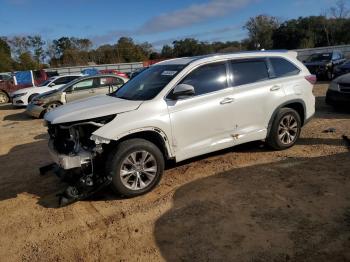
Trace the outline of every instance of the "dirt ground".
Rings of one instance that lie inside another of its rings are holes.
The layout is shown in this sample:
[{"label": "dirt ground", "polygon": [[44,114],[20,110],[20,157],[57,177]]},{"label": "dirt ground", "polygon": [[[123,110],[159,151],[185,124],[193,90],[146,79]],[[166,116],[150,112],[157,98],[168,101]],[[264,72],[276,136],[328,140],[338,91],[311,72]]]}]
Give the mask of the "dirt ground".
[{"label": "dirt ground", "polygon": [[[41,120],[34,120],[23,114],[24,109],[15,109],[9,105],[0,106],[0,261],[350,261],[350,153],[341,135],[350,135],[350,113],[335,111],[323,103],[327,84],[319,84],[314,88],[317,99],[317,115],[303,130],[301,137],[296,146],[285,151],[274,152],[268,149],[259,141],[188,161],[167,170],[159,186],[149,194],[132,199],[120,199],[107,190],[88,200],[79,202],[63,208],[57,208],[56,193],[65,186],[54,176],[39,177],[38,168],[51,162],[47,153],[47,136]],[[335,133],[321,132],[330,127],[337,128]]]}]

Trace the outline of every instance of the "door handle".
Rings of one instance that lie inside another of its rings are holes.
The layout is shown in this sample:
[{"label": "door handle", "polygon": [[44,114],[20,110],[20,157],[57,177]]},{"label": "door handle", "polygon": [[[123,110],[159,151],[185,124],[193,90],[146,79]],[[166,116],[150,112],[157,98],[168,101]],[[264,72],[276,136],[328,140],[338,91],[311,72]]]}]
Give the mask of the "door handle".
[{"label": "door handle", "polygon": [[281,86],[279,85],[275,85],[271,87],[270,90],[271,91],[277,91],[281,89]]},{"label": "door handle", "polygon": [[95,93],[95,91],[93,89],[88,92],[92,93]]},{"label": "door handle", "polygon": [[221,105],[230,103],[234,102],[234,98],[226,97],[228,98],[225,98],[221,101],[220,102]]}]

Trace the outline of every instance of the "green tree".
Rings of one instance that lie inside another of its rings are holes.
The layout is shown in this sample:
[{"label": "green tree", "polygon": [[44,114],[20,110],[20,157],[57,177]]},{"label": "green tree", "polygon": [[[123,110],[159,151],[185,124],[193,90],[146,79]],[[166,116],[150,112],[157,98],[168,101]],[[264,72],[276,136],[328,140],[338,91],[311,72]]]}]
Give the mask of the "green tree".
[{"label": "green tree", "polygon": [[266,15],[259,15],[255,17],[251,17],[244,26],[244,29],[248,30],[249,39],[251,43],[251,49],[271,49],[273,46],[273,42],[272,38],[274,30],[276,30],[279,26],[279,22],[277,18],[272,16]]},{"label": "green tree", "polygon": [[11,51],[10,47],[6,41],[7,39],[3,37],[0,37],[0,72],[5,72],[14,70],[13,69],[13,61],[11,57]]},{"label": "green tree", "polygon": [[38,64],[39,66],[43,61],[44,63],[45,55],[45,51],[44,49],[45,41],[43,41],[40,35],[36,35],[34,36],[28,36],[28,38],[31,48],[32,48],[33,56],[35,60]]}]

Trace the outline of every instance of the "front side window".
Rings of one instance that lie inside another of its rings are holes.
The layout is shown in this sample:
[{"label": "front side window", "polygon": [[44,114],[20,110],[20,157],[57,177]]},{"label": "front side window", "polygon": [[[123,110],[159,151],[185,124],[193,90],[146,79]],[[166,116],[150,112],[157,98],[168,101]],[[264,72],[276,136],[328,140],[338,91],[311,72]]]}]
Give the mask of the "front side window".
[{"label": "front side window", "polygon": [[148,100],[152,99],[161,92],[166,85],[187,65],[155,65],[143,71],[139,74],[124,84],[123,86],[110,95],[118,98],[130,100]]},{"label": "front side window", "polygon": [[275,77],[283,77],[295,75],[299,74],[300,70],[293,64],[285,59],[281,58],[273,57],[269,58],[269,59],[274,71],[275,75]]},{"label": "front side window", "polygon": [[268,69],[265,61],[263,60],[256,60],[250,59],[252,60],[244,60],[238,61],[232,60],[231,63],[231,67],[233,76],[234,86],[236,86],[248,84],[266,80],[269,79]]},{"label": "front side window", "polygon": [[224,89],[228,87],[226,69],[226,62],[218,62],[220,63],[215,63],[202,66],[196,69],[187,75],[181,82],[181,84],[187,84],[193,86],[195,91],[195,96],[213,92]]},{"label": "front side window", "polygon": [[68,82],[68,77],[61,77],[59,78],[54,81],[55,85],[59,85],[68,83],[69,81]]},{"label": "front side window", "polygon": [[78,91],[92,88],[93,87],[94,79],[87,79],[85,80],[84,80],[73,85],[73,89],[74,91]]},{"label": "front side window", "polygon": [[45,81],[38,85],[38,87],[41,87],[46,86],[50,84],[52,80],[48,79],[50,80],[45,80]]}]

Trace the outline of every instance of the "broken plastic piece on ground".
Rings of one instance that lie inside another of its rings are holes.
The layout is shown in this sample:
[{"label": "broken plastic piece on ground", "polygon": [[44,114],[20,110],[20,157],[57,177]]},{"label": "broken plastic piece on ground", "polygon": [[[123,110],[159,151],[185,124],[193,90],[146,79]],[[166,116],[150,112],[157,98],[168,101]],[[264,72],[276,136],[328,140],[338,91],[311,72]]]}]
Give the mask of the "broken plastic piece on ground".
[{"label": "broken plastic piece on ground", "polygon": [[101,176],[91,174],[80,177],[80,179],[70,179],[69,172],[65,171],[56,164],[52,162],[52,164],[44,166],[40,168],[40,174],[45,175],[52,171],[59,177],[64,181],[67,182],[68,186],[62,193],[56,195],[58,198],[58,203],[60,207],[68,205],[77,201],[85,199],[93,195],[103,188],[109,185],[112,181],[111,177]]},{"label": "broken plastic piece on ground", "polygon": [[325,133],[335,133],[336,132],[336,128],[329,128],[327,129],[326,129],[322,132]]}]

